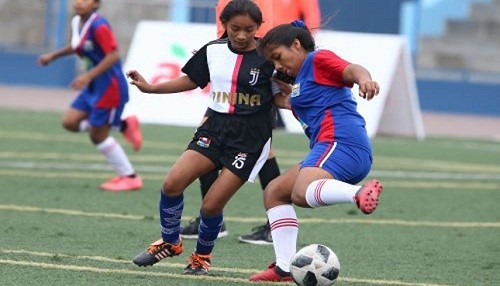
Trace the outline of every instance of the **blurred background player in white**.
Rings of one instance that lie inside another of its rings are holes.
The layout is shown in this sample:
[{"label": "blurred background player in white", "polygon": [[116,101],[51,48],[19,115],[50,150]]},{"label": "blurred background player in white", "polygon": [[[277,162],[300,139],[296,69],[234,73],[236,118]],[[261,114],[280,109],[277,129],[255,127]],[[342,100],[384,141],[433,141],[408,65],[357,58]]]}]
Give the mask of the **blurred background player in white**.
[{"label": "blurred background player in white", "polygon": [[[252,0],[258,5],[262,12],[263,18],[263,22],[256,34],[257,37],[262,37],[269,29],[280,24],[289,23],[297,19],[303,19],[308,26],[314,30],[319,27],[321,18],[318,0]],[[272,241],[271,230],[268,221],[265,224],[254,227],[250,233],[238,237],[239,241],[259,245],[272,245]],[[259,180],[263,191],[269,182],[280,175],[279,167],[272,148],[269,157],[259,173]],[[180,232],[182,237],[188,239],[197,239],[200,219],[199,216],[190,221],[189,224],[183,227]],[[202,199],[204,198],[208,190],[218,175],[218,170],[214,170],[200,177],[200,186]],[[222,10],[232,0],[219,0],[216,6],[217,37],[224,37],[225,30],[219,18]],[[229,235],[224,223],[218,236],[220,237]],[[278,114],[276,108],[273,108],[271,116],[275,117],[275,125]]]},{"label": "blurred background player in white", "polygon": [[344,203],[356,204],[360,211],[365,214],[370,214],[377,208],[382,186],[378,180],[372,179],[362,186],[354,185],[361,181],[369,174],[372,164],[372,152],[371,143],[366,131],[364,118],[357,112],[357,104],[350,90],[355,83],[359,86],[359,95],[369,101],[378,94],[380,88],[377,82],[372,80],[370,73],[362,66],[348,62],[329,50],[317,49],[314,39],[303,21],[295,21],[291,24],[282,24],[270,30],[258,43],[258,51],[268,60],[273,62],[277,70],[295,78],[289,99],[282,106],[293,110],[296,117],[304,128],[305,133],[309,139],[310,150],[302,162],[292,167],[269,184],[265,190],[264,201],[271,228],[276,259],[267,269],[250,277],[250,281],[292,281],[290,270],[291,259],[296,251],[296,246],[298,231],[298,221],[293,205],[305,208],[315,208]]},{"label": "blurred background player in white", "polygon": [[100,186],[104,191],[124,191],[141,189],[143,185],[141,177],[137,175],[128,157],[119,142],[109,134],[113,128],[119,129],[123,134],[125,138],[133,147],[137,151],[141,148],[142,136],[137,116],[130,116],[121,121],[121,116],[125,105],[128,101],[128,84],[122,71],[122,67],[116,40],[109,24],[106,19],[96,12],[100,6],[100,0],[73,0],[73,7],[76,14],[72,20],[71,25],[72,36],[71,42],[61,49],[41,55],[38,60],[39,65],[46,66],[60,57],[76,53],[80,57],[84,59],[88,70],[74,79],[71,85],[73,89],[82,90],[65,113],[62,122],[63,127],[68,131],[77,132],[88,132],[91,141],[112,166],[118,176],[107,181]]}]

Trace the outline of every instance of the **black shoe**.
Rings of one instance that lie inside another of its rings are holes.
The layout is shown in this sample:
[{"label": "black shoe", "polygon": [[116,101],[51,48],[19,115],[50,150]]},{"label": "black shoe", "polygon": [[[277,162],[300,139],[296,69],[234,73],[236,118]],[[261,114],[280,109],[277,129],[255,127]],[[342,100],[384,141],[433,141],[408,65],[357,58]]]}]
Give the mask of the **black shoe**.
[{"label": "black shoe", "polygon": [[255,227],[252,229],[252,233],[245,235],[240,236],[238,239],[241,242],[253,244],[258,245],[272,245],[273,243],[270,226],[268,222],[266,224],[259,226]]},{"label": "black shoe", "polygon": [[[180,234],[181,237],[185,239],[198,239],[198,231],[200,223],[201,218],[200,217],[196,217],[196,218],[190,220],[188,225],[184,227],[181,227]],[[228,235],[228,231],[226,230],[225,223],[223,223],[220,231],[218,235],[218,238],[224,237]]]},{"label": "black shoe", "polygon": [[189,259],[189,263],[186,267],[184,271],[185,276],[186,275],[207,275],[211,264],[211,254],[203,255],[195,253],[192,253]]}]

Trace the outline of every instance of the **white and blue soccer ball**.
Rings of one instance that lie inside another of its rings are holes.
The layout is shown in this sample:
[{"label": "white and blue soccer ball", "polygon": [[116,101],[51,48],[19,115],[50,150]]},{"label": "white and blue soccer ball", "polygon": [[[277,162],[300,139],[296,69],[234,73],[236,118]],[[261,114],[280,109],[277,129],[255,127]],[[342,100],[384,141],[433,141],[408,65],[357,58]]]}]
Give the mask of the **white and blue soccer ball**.
[{"label": "white and blue soccer ball", "polygon": [[291,265],[291,273],[296,284],[302,286],[326,286],[333,285],[336,281],[340,271],[340,262],[335,252],[325,245],[317,244],[311,244],[297,251],[292,258]]}]

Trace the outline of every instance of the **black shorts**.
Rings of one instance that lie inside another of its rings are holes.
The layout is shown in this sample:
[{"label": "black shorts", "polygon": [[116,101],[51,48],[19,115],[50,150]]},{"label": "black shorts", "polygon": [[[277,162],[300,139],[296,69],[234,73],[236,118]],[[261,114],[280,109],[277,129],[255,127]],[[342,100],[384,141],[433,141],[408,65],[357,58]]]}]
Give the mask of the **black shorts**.
[{"label": "black shorts", "polygon": [[[274,129],[277,127],[282,127],[284,126],[279,113],[279,108],[274,105],[272,105],[270,110],[269,113],[270,118],[271,116],[272,128]],[[207,108],[204,117],[207,117],[211,115],[211,114],[218,113],[213,110],[209,108]]]},{"label": "black shorts", "polygon": [[207,119],[202,125],[198,127],[191,142],[189,144],[187,149],[194,150],[202,154],[208,158],[219,168],[226,167],[243,180],[254,181],[260,170],[267,159],[269,154],[271,145],[272,121],[268,111],[250,115],[231,115],[214,112],[210,112]]}]

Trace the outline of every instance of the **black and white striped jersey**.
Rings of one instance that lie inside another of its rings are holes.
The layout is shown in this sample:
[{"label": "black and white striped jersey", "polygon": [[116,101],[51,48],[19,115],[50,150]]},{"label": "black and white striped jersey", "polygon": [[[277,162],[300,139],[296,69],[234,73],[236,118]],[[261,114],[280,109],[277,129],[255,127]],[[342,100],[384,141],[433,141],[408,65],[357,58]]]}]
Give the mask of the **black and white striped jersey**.
[{"label": "black and white striped jersey", "polygon": [[270,79],[274,70],[274,66],[254,50],[246,52],[238,52],[231,47],[227,38],[210,42],[197,51],[181,70],[202,89],[210,82],[210,98],[208,107],[213,110],[220,113],[246,115],[268,110],[270,109],[272,100],[273,92],[272,83]]}]

